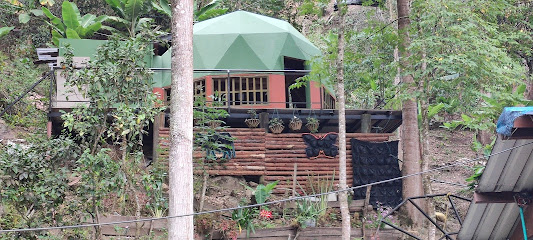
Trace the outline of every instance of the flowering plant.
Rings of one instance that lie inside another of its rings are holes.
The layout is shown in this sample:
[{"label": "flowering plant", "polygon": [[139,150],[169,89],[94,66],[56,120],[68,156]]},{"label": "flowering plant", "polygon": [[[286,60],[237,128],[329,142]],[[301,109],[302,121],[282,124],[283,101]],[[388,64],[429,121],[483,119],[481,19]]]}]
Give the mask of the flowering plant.
[{"label": "flowering plant", "polygon": [[385,225],[383,222],[391,223],[392,224],[396,224],[396,219],[391,215],[387,215],[392,212],[392,208],[388,206],[383,206],[380,202],[376,202],[376,207],[377,205],[376,211],[378,212],[374,212],[374,213],[364,217],[365,225],[366,228],[372,228],[374,229],[379,227],[381,229],[385,227]]},{"label": "flowering plant", "polygon": [[272,211],[264,210],[266,209],[261,209],[259,215],[262,218],[271,219],[272,217]]}]

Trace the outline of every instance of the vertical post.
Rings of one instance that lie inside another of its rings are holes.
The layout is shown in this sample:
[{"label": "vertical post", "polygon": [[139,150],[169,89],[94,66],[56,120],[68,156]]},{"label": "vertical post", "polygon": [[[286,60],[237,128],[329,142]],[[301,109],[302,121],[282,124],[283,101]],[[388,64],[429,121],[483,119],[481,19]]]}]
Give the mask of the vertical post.
[{"label": "vertical post", "polygon": [[50,69],[50,79],[49,98],[49,105],[48,114],[47,133],[47,137],[50,138],[52,137],[52,133],[53,125],[52,119],[50,115],[52,112],[52,101],[54,83],[55,77],[55,72],[52,66]]},{"label": "vertical post", "polygon": [[266,130],[264,131],[267,132],[268,132],[269,128],[268,129],[269,123],[269,113],[265,112],[261,112],[263,113],[259,113],[260,127]]},{"label": "vertical post", "polygon": [[[161,122],[161,115],[165,115],[164,111],[163,113],[159,113],[154,119],[153,126],[152,132],[153,130],[152,145],[152,162],[156,163],[158,156],[158,150],[160,146],[159,143],[159,134]],[[163,125],[164,127],[164,122]]]},{"label": "vertical post", "polygon": [[48,117],[49,119],[47,123],[47,137],[50,138],[52,137],[52,130],[53,124],[50,117]]},{"label": "vertical post", "polygon": [[[372,186],[370,185],[371,186],[367,186],[366,191],[364,203],[363,210],[363,216],[362,227],[362,231],[363,239],[366,239],[366,218],[368,213],[368,209],[370,197],[371,190]],[[378,228],[380,227],[379,225]]]},{"label": "vertical post", "polygon": [[231,106],[230,91],[231,80],[230,75],[230,71],[228,68],[227,73],[226,87],[227,97],[226,95],[227,101],[227,105],[228,111],[227,109],[228,114],[231,113],[230,106]]},{"label": "vertical post", "polygon": [[320,94],[320,108],[322,114],[323,106],[323,100],[325,93],[324,95],[324,90],[321,86],[320,88],[320,92],[319,90]]},{"label": "vertical post", "polygon": [[371,120],[371,114],[362,114],[361,119],[361,133],[370,133],[371,131],[371,125],[372,127]]},{"label": "vertical post", "polygon": [[297,172],[297,163],[294,163],[293,178],[292,195],[292,197],[295,197],[296,192],[296,188]]},{"label": "vertical post", "polygon": [[52,66],[51,68],[50,84],[49,95],[49,113],[53,112],[52,111],[52,101],[53,91],[55,79],[55,72]]}]

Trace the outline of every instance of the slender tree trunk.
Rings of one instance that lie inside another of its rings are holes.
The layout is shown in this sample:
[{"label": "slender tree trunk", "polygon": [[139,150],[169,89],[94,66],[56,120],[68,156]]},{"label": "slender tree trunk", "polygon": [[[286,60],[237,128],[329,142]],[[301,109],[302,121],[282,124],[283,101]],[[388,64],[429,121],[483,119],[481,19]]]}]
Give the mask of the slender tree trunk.
[{"label": "slender tree trunk", "polygon": [[[419,133],[417,114],[417,103],[414,97],[403,101],[402,112],[403,123],[401,136],[403,151],[403,156],[402,175],[408,175],[420,172],[421,168],[421,157]],[[406,59],[410,56],[408,49],[410,42],[408,31],[410,23],[409,16],[409,0],[397,0],[398,19],[398,29],[402,42],[400,48],[400,65],[403,70],[408,68]],[[423,195],[422,178],[420,174],[403,179],[403,197],[406,198]],[[420,214],[413,205],[406,205],[406,209],[409,216],[416,226],[420,226],[422,219]],[[402,82],[410,87],[408,89],[408,94],[412,95],[416,90],[416,86],[414,86],[414,80],[412,75],[402,74]],[[417,201],[418,205],[421,202]]]},{"label": "slender tree trunk", "polygon": [[[169,216],[175,216],[193,213],[193,158],[192,154],[193,150],[193,46],[192,42],[193,38],[193,0],[174,0],[171,2],[172,12],[172,65],[171,101],[170,110],[171,114],[170,129],[169,174]],[[168,222],[168,239],[194,239],[194,228],[192,215],[185,217],[170,218]]]},{"label": "slender tree trunk", "polygon": [[[342,10],[339,10],[338,35],[338,53],[336,61],[337,79],[337,97],[339,117],[339,184],[341,189],[347,189],[346,151],[346,130],[345,107],[344,69],[343,61],[345,44],[344,35],[344,14]],[[342,220],[342,240],[350,240],[350,234],[351,230],[350,217],[347,198],[347,192],[344,191],[339,194],[340,207]]]},{"label": "slender tree trunk", "polygon": [[[430,119],[428,117],[428,104],[427,100],[423,99],[421,101],[422,120],[423,124],[421,133],[422,145],[423,152],[422,156],[423,162],[422,160],[423,169],[424,171],[429,170],[430,163],[429,154],[429,138],[428,140],[429,132],[429,123]],[[428,195],[432,194],[430,175],[426,174],[423,179],[424,189],[425,194]],[[426,199],[426,206],[428,215],[433,218],[435,215],[435,208],[432,199]],[[436,227],[429,221],[427,221],[428,227],[427,226],[428,231],[428,235],[427,240],[435,240]]]},{"label": "slender tree trunk", "polygon": [[529,100],[533,100],[533,58],[529,57],[531,58],[525,58],[524,61],[526,76],[526,87],[525,98]]}]

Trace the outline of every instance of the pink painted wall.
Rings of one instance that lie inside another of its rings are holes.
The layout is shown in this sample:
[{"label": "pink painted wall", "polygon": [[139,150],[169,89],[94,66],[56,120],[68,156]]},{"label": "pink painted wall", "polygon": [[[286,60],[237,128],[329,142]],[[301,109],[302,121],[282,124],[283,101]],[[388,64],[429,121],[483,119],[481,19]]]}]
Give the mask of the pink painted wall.
[{"label": "pink painted wall", "polygon": [[285,79],[285,75],[271,74],[269,77],[269,95],[270,99],[269,100],[270,104],[268,104],[268,108],[276,108],[280,109],[282,108],[286,108],[286,103],[285,105],[286,99]]},{"label": "pink painted wall", "polygon": [[163,102],[165,99],[165,90],[163,88],[155,87],[153,89],[153,93],[157,94],[158,95],[158,99],[162,100]]},{"label": "pink painted wall", "polygon": [[309,92],[311,103],[311,109],[319,109],[321,108],[320,89],[319,84],[313,81],[310,82],[310,87]]}]

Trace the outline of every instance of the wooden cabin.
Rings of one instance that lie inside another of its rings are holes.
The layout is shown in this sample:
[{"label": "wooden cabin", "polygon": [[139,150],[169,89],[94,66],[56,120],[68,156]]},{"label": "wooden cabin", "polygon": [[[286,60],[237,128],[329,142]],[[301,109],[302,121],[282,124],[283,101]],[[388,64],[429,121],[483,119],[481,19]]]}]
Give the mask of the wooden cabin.
[{"label": "wooden cabin", "polygon": [[[228,133],[235,137],[234,146],[235,156],[221,166],[212,168],[207,171],[212,175],[222,175],[245,176],[270,181],[281,180],[275,192],[282,193],[292,185],[294,177],[304,184],[310,176],[331,176],[338,171],[338,156],[327,156],[321,155],[310,158],[306,155],[306,145],[302,136],[309,132],[305,128],[295,131],[287,128],[280,134],[269,133],[268,120],[274,117],[281,118],[286,126],[293,117],[299,117],[305,126],[307,117],[313,117],[320,120],[320,126],[315,136],[318,140],[325,135],[338,133],[338,112],[336,108],[334,93],[331,87],[312,82],[301,88],[289,90],[289,86],[307,73],[305,62],[322,53],[315,46],[287,22],[243,11],[238,11],[198,23],[194,24],[194,57],[195,79],[194,77],[195,94],[213,100],[217,96],[229,115],[225,120]],[[361,110],[347,109],[346,114],[347,130],[348,178],[352,180],[352,167],[350,139],[354,138],[365,141],[386,142],[401,123],[401,112],[392,110]],[[159,94],[162,100],[168,100],[170,95],[170,51],[157,43],[154,47],[154,55],[149,57],[147,63],[154,71],[153,91]],[[72,109],[76,104],[87,104],[88,100],[75,93],[67,93],[59,69],[56,80],[56,95],[52,97],[51,121],[49,125],[49,132],[56,132],[61,128],[59,111]],[[153,147],[146,152],[158,161],[168,161],[168,128],[167,121],[170,116],[167,110],[150,128],[149,143],[144,143]],[[74,60],[82,64],[89,59],[104,41],[90,40],[60,39],[60,45],[69,44],[74,48]],[[259,113],[261,124],[259,128],[250,129],[244,124],[249,109],[254,109]],[[194,156],[199,157],[206,153],[196,152]],[[157,153],[154,149],[161,149]],[[60,49],[59,56],[63,54]]]}]

